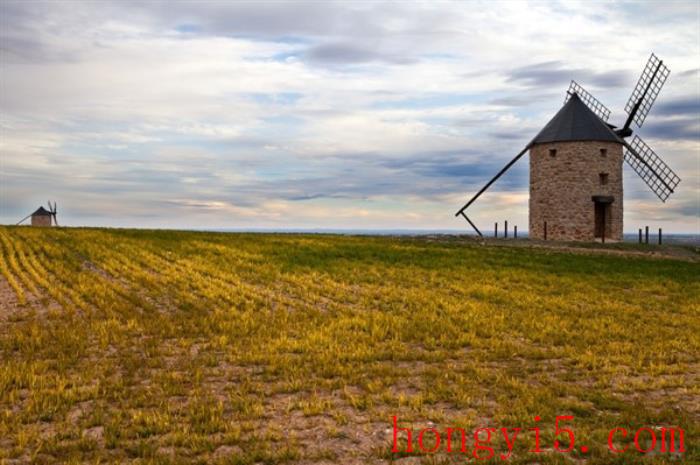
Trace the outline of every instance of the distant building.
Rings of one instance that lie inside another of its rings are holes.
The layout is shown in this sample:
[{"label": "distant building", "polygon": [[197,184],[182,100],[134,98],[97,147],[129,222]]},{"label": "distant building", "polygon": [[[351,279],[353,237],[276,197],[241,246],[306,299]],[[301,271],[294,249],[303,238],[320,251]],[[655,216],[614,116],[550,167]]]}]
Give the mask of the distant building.
[{"label": "distant building", "polygon": [[52,213],[47,210],[41,205],[36,211],[31,214],[31,226],[52,226]]}]

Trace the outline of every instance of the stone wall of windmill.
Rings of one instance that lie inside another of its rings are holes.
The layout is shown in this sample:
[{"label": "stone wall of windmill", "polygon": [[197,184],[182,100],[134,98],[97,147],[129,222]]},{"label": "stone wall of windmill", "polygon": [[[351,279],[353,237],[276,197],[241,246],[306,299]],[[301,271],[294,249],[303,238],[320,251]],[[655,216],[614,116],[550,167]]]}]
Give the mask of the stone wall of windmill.
[{"label": "stone wall of windmill", "polygon": [[622,174],[623,152],[621,144],[613,142],[583,141],[545,143],[534,145],[530,150],[529,238],[545,239],[545,221],[547,230],[547,240],[594,240],[595,236],[594,226],[595,222],[594,196],[605,196],[614,198],[605,213],[605,237],[614,240],[622,240],[623,230],[623,185]]},{"label": "stone wall of windmill", "polygon": [[31,225],[34,226],[48,227],[52,226],[51,215],[49,212],[35,212],[31,217]]}]

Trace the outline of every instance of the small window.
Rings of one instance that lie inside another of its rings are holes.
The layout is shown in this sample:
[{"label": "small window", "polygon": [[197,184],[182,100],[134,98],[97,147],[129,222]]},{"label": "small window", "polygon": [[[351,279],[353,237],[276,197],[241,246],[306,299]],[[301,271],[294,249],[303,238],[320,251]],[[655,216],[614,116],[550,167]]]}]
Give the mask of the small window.
[{"label": "small window", "polygon": [[557,150],[555,149],[549,149],[549,153],[550,157],[555,157],[557,152]]},{"label": "small window", "polygon": [[601,148],[600,150],[600,154],[603,158],[607,157],[607,149],[605,148]]},{"label": "small window", "polygon": [[601,173],[599,174],[600,184],[603,185],[607,185],[609,176],[608,173]]}]

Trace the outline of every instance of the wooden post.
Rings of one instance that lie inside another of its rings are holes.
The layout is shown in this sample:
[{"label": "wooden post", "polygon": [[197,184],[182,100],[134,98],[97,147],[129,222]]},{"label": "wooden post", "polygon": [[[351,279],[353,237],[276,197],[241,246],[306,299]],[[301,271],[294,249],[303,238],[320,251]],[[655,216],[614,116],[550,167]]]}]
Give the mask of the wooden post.
[{"label": "wooden post", "polygon": [[662,245],[662,230],[663,229],[659,228],[658,235],[658,244],[661,245]]},{"label": "wooden post", "polygon": [[546,242],[547,238],[547,223],[545,220],[544,225],[544,239]]},{"label": "wooden post", "polygon": [[645,244],[648,244],[649,242],[649,228],[647,225],[645,228]]},{"label": "wooden post", "polygon": [[504,227],[504,238],[508,238],[508,222],[509,221],[505,220]]},{"label": "wooden post", "polygon": [[642,230],[643,229],[639,228],[639,239],[638,237],[639,244],[642,244]]},{"label": "wooden post", "polygon": [[514,225],[514,239],[517,239],[517,225]]},{"label": "wooden post", "polygon": [[494,229],[494,237],[498,238],[498,224],[496,221]]}]

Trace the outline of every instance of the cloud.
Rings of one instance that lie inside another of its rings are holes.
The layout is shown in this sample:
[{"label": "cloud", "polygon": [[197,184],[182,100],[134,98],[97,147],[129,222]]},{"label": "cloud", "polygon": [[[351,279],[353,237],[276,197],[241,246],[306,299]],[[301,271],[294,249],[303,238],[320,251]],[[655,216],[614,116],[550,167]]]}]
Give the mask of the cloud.
[{"label": "cloud", "polygon": [[590,85],[598,87],[622,87],[628,85],[630,74],[624,70],[614,70],[599,72],[595,72],[587,69],[566,67],[565,63],[558,61],[549,61],[526,66],[515,69],[507,73],[507,80],[530,87],[543,88],[549,88],[568,84],[571,80],[575,80],[583,86]]},{"label": "cloud", "polygon": [[398,64],[406,64],[415,61],[400,55],[393,55],[389,53],[382,53],[376,50],[368,47],[364,47],[349,43],[326,43],[311,47],[303,53],[303,57],[307,60],[316,63],[335,65],[342,64],[352,64],[376,62],[384,62]]},{"label": "cloud", "polygon": [[700,117],[696,116],[675,117],[677,118],[659,120],[657,119],[646,122],[640,132],[647,136],[660,139],[672,140],[676,141],[681,140],[700,141]]},{"label": "cloud", "polygon": [[675,216],[681,216],[689,218],[693,218],[697,219],[700,215],[700,206],[695,202],[686,200],[674,203],[669,205],[665,210],[667,214],[671,219]]},{"label": "cloud", "polygon": [[689,95],[684,97],[671,100],[663,100],[659,102],[654,106],[652,111],[654,115],[665,116],[690,115],[697,117],[700,113],[700,95]]},{"label": "cloud", "polygon": [[555,93],[550,92],[544,93],[521,92],[518,94],[512,94],[499,96],[491,100],[490,103],[494,105],[513,107],[527,107],[538,101],[551,101],[562,93],[558,88],[559,92]]},{"label": "cloud", "polygon": [[690,77],[695,77],[700,74],[700,68],[693,68],[695,69],[691,69],[683,71],[679,73],[678,72],[678,76],[683,78]]}]

